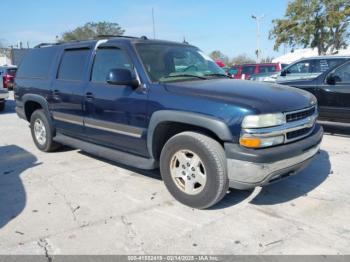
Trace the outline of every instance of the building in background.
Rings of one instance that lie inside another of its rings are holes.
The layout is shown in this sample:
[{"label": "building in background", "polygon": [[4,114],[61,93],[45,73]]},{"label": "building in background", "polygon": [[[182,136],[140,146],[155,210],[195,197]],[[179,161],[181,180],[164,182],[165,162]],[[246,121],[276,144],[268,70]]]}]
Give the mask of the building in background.
[{"label": "building in background", "polygon": [[[290,64],[298,60],[303,58],[314,57],[318,56],[318,52],[317,49],[305,48],[307,49],[300,49],[294,50],[294,51],[283,55],[272,60],[273,63]],[[349,48],[341,50],[340,49],[336,55],[337,56],[350,56],[350,46]]]}]

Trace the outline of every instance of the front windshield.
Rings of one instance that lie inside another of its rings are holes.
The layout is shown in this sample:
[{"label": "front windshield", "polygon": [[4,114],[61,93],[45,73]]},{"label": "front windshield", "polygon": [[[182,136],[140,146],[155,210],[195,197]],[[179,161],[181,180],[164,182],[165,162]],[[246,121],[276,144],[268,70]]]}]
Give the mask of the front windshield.
[{"label": "front windshield", "polygon": [[199,79],[205,79],[213,77],[226,77],[225,71],[219,67],[217,65],[211,58],[207,56],[195,47],[175,44],[137,44],[136,48],[140,56],[144,66],[150,78],[154,82],[185,81]]}]

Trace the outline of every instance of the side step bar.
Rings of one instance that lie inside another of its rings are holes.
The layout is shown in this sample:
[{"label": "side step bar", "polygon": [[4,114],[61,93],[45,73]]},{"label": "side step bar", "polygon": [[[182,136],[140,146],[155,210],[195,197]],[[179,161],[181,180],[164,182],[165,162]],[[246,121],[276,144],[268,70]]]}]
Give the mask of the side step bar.
[{"label": "side step bar", "polygon": [[88,142],[77,139],[62,134],[58,134],[52,139],[55,141],[64,145],[69,146],[73,148],[80,149],[93,155],[115,162],[123,164],[140,169],[151,170],[158,168],[157,162],[153,159],[144,158],[142,157],[112,149],[107,147],[105,147]]}]

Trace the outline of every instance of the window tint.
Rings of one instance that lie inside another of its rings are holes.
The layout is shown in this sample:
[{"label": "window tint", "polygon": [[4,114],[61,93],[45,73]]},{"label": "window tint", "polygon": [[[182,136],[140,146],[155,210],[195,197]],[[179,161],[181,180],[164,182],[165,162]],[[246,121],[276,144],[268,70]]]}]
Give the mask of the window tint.
[{"label": "window tint", "polygon": [[320,72],[324,72],[338,65],[344,61],[344,59],[341,58],[337,59],[327,59],[325,64],[324,60],[320,60]]},{"label": "window tint", "polygon": [[238,73],[238,68],[232,68],[228,70],[228,73],[232,75],[234,75]]},{"label": "window tint", "polygon": [[254,74],[254,73],[256,66],[243,66],[241,74]]},{"label": "window tint", "polygon": [[261,73],[265,73],[274,72],[276,71],[276,67],[273,65],[261,65],[259,66],[260,72]]},{"label": "window tint", "polygon": [[133,67],[125,51],[121,49],[115,48],[102,48],[97,50],[95,58],[92,72],[91,81],[96,82],[106,82],[106,78],[108,74],[111,69],[127,69],[133,72]]},{"label": "window tint", "polygon": [[336,78],[336,82],[345,83],[350,83],[350,63],[348,63],[343,66],[337,69],[334,74]]},{"label": "window tint", "polygon": [[84,69],[89,57],[90,50],[88,49],[77,49],[75,50],[66,50],[63,55],[60,66],[59,65],[59,70],[57,78],[63,80],[69,80],[80,81],[83,79]]},{"label": "window tint", "polygon": [[288,68],[288,70],[287,70],[289,74],[300,73],[311,73],[315,72],[315,70],[314,65],[315,65],[314,61],[309,60],[305,60],[297,63]]},{"label": "window tint", "polygon": [[18,69],[17,76],[19,78],[47,78],[54,59],[57,52],[57,48],[53,47],[46,47],[42,48],[36,48],[29,52],[24,58]]},{"label": "window tint", "polygon": [[15,68],[10,68],[12,69],[7,69],[7,74],[12,75],[10,76],[15,76],[17,69]]}]

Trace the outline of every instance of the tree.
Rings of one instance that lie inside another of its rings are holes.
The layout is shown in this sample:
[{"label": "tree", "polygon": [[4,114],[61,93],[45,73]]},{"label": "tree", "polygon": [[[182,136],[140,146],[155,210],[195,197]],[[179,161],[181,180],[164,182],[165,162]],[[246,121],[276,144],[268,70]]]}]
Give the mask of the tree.
[{"label": "tree", "polygon": [[317,48],[319,55],[330,53],[334,53],[338,50],[347,47],[347,40],[350,35],[348,29],[350,18],[350,0],[292,0],[288,5],[284,19],[276,19],[272,21],[274,26],[270,33],[270,38],[275,40],[274,50],[277,50],[282,44],[286,44],[293,48],[299,46],[305,47]]},{"label": "tree", "polygon": [[66,41],[83,40],[95,38],[100,35],[123,35],[125,31],[120,27],[118,23],[102,22],[89,22],[84,25],[77,28],[71,31],[64,32],[59,40],[60,41]]},{"label": "tree", "polygon": [[257,62],[253,59],[249,57],[245,54],[242,54],[238,55],[232,58],[231,63],[232,65],[239,64],[244,64],[253,63]]},{"label": "tree", "polygon": [[229,62],[229,57],[221,52],[222,51],[216,50],[212,52],[211,52],[209,56],[214,60],[218,60],[222,61],[225,65],[228,65],[230,61]]},{"label": "tree", "polygon": [[262,58],[260,62],[263,63],[272,63],[272,60],[275,58],[268,56],[264,58]]}]

